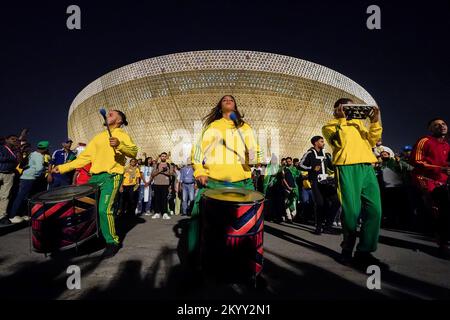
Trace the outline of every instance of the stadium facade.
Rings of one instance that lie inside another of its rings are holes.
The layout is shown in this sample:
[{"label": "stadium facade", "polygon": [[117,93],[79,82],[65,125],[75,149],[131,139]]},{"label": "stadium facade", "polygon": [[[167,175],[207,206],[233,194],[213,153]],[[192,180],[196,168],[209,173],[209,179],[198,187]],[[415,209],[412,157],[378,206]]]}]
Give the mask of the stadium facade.
[{"label": "stadium facade", "polygon": [[217,103],[223,95],[230,94],[236,98],[239,109],[245,115],[244,119],[256,130],[267,160],[273,152],[280,156],[300,157],[304,151],[310,147],[310,138],[321,133],[321,127],[332,116],[333,104],[340,97],[351,97],[357,103],[376,104],[370,94],[359,85],[347,77],[326,67],[293,57],[261,52],[233,50],[209,50],[171,54],[143,60],[112,71],[91,83],[78,94],[70,107],[68,118],[68,134],[76,142],[86,142],[103,129],[99,108],[119,109],[127,114],[129,125],[126,129],[139,147],[141,152],[153,157],[163,151],[171,151],[181,155],[179,145],[186,152],[198,136],[201,126],[199,122]]}]

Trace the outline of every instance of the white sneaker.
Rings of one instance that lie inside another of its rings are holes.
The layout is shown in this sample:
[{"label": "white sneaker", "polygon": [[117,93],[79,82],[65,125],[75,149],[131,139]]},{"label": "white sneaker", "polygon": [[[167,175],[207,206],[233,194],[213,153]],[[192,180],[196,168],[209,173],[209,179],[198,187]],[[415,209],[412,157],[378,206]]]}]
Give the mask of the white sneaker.
[{"label": "white sneaker", "polygon": [[164,213],[163,218],[163,219],[167,220],[172,218],[166,213]]},{"label": "white sneaker", "polygon": [[19,216],[15,216],[14,218],[10,219],[11,223],[16,224],[24,222],[24,219],[23,218]]},{"label": "white sneaker", "polygon": [[174,215],[174,211],[170,211],[170,215]]},{"label": "white sneaker", "polygon": [[22,216],[21,218],[25,221],[29,221],[30,219],[30,217],[28,216]]},{"label": "white sneaker", "polygon": [[148,211],[143,214],[146,216],[151,216],[151,215],[150,211]]},{"label": "white sneaker", "polygon": [[338,227],[342,227],[342,223],[340,222],[336,223],[338,224]]},{"label": "white sneaker", "polygon": [[157,219],[161,218],[161,215],[158,213],[157,213],[153,215],[152,218],[153,219]]},{"label": "white sneaker", "polygon": [[337,227],[338,225],[336,221],[334,221],[333,224],[334,227]]}]

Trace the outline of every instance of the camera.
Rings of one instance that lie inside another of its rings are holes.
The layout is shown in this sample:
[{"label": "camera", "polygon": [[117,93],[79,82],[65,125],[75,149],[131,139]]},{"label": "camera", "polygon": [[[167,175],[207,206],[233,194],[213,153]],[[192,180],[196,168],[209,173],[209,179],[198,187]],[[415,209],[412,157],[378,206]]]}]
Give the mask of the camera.
[{"label": "camera", "polygon": [[348,120],[353,119],[365,119],[372,116],[374,112],[374,107],[369,105],[355,104],[344,104],[343,106],[343,110]]}]

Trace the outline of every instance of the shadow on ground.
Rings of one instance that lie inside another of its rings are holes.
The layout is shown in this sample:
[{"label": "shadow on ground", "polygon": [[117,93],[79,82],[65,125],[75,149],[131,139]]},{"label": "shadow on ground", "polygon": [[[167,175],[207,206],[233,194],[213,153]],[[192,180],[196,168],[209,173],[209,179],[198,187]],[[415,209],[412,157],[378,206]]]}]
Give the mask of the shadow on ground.
[{"label": "shadow on ground", "polygon": [[[286,300],[344,300],[349,299],[362,300],[385,299],[390,298],[407,299],[421,297],[439,299],[449,299],[450,289],[437,286],[390,271],[383,273],[383,283],[389,284],[389,288],[378,291],[365,289],[365,283],[359,285],[321,267],[289,258],[272,251],[266,250],[268,258],[265,258],[262,285],[257,288],[248,285],[226,283],[211,285],[201,274],[190,271],[186,264],[186,246],[188,218],[180,221],[173,229],[175,236],[179,239],[178,248],[163,247],[150,266],[144,267],[145,263],[139,259],[133,259],[122,261],[113,272],[109,282],[91,286],[69,296],[79,299],[95,300],[100,299],[151,300],[225,300],[253,300],[257,299]],[[73,263],[80,266],[83,276],[90,276],[102,262],[100,257],[85,256],[77,257],[64,256],[57,259],[49,259],[38,263],[30,261],[16,265],[14,273],[5,275],[0,278],[0,299],[32,299],[37,300],[58,299],[66,292],[67,266]],[[328,248],[266,224],[265,232],[286,241],[335,259],[339,254]],[[0,257],[0,262],[4,263],[9,257]],[[399,245],[397,242],[386,245]],[[350,269],[349,272],[358,272]],[[405,242],[399,244],[405,246]]]}]

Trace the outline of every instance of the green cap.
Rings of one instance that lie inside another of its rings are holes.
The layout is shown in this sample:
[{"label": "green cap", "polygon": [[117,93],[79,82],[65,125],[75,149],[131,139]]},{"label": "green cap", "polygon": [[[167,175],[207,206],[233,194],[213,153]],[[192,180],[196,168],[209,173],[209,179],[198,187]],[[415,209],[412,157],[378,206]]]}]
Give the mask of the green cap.
[{"label": "green cap", "polygon": [[49,141],[41,141],[37,144],[37,148],[40,149],[48,149],[49,145]]}]

